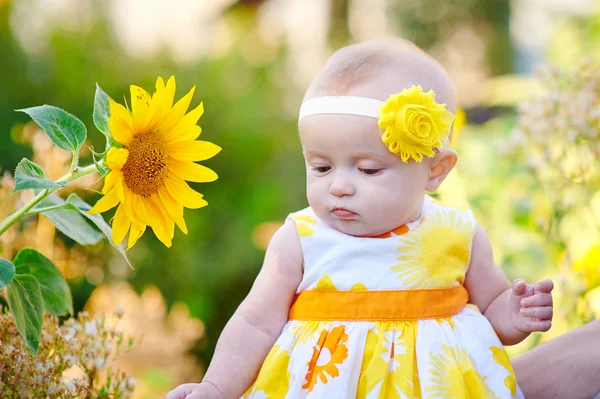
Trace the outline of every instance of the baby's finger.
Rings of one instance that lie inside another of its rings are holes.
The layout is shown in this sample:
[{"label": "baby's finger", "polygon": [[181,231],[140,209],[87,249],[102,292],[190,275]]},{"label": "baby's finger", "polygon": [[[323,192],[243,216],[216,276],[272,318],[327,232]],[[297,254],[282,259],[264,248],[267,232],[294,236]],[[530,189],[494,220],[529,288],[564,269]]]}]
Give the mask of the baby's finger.
[{"label": "baby's finger", "polygon": [[534,284],[534,288],[536,293],[540,292],[549,293],[553,290],[554,286],[552,280],[548,279],[544,279]]},{"label": "baby's finger", "polygon": [[523,279],[517,279],[513,282],[512,287],[512,291],[514,296],[521,296],[525,294],[527,290],[528,286]]},{"label": "baby's finger", "polygon": [[551,327],[552,323],[550,320],[545,320],[541,321],[539,320],[535,320],[531,319],[533,320],[527,320],[524,331],[531,332],[544,332],[548,331]]},{"label": "baby's finger", "polygon": [[172,390],[165,396],[165,399],[185,399],[187,395],[191,393],[194,388],[195,384],[190,383],[188,384],[183,384]]},{"label": "baby's finger", "polygon": [[530,317],[539,319],[544,320],[551,320],[553,316],[553,308],[549,306],[541,307],[521,308],[520,314],[526,317]]},{"label": "baby's finger", "polygon": [[525,298],[521,299],[520,303],[521,307],[536,307],[549,306],[553,306],[553,302],[552,295],[547,293],[541,293],[543,294],[538,294]]},{"label": "baby's finger", "polygon": [[518,313],[521,307],[520,302],[523,298],[531,296],[535,293],[533,287],[525,283],[525,281],[521,279],[516,279],[512,285],[512,292],[510,298],[510,302],[511,312]]}]

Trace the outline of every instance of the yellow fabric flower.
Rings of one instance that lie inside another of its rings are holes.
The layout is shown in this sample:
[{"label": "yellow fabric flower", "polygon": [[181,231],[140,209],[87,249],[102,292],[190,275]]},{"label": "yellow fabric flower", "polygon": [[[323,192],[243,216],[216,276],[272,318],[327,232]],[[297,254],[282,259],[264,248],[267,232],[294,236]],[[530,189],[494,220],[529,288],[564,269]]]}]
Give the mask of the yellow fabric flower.
[{"label": "yellow fabric flower", "polygon": [[118,245],[129,231],[128,247],[133,246],[149,225],[161,242],[170,248],[174,232],[174,223],[187,235],[187,230],[183,216],[183,207],[196,209],[207,205],[202,195],[190,188],[186,181],[201,182],[210,182],[218,179],[215,171],[194,162],[208,159],[220,152],[221,148],[213,143],[197,140],[202,130],[196,123],[203,113],[203,103],[186,113],[195,90],[195,86],[173,106],[176,85],[174,76],[166,84],[160,76],[156,83],[156,92],[151,96],[140,87],[131,84],[131,113],[123,106],[109,98],[110,117],[108,123],[112,137],[122,148],[113,147],[107,153],[106,162],[111,171],[106,177],[102,191],[104,195],[89,212],[102,213],[118,205],[112,224],[113,230],[112,235],[114,244]]},{"label": "yellow fabric flower", "polygon": [[381,108],[378,124],[383,131],[382,140],[392,153],[399,155],[404,162],[408,162],[409,158],[413,158],[416,162],[421,162],[424,155],[431,157],[435,154],[433,149],[442,147],[442,141],[448,138],[451,125],[454,119],[454,115],[446,109],[446,104],[439,104],[435,102],[435,93],[431,90],[424,94],[422,87],[413,85],[410,89],[405,89],[401,93],[390,96]]}]

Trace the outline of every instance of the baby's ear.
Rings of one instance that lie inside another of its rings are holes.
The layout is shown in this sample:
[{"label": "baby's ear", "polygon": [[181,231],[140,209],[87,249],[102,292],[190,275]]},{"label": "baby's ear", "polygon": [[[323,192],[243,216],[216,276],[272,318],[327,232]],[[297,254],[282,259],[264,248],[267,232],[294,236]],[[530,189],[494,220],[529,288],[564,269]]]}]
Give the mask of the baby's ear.
[{"label": "baby's ear", "polygon": [[429,192],[436,191],[440,185],[454,167],[458,159],[456,151],[450,148],[443,148],[438,151],[434,157],[429,160],[430,164],[430,174],[425,189]]}]

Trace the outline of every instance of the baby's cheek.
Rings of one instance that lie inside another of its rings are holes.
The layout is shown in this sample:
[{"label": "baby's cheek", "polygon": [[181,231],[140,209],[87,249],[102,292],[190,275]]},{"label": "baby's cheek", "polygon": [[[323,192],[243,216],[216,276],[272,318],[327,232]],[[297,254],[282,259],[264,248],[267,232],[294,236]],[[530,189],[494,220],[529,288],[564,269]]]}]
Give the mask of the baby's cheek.
[{"label": "baby's cheek", "polygon": [[324,199],[328,193],[317,183],[307,183],[307,197],[309,204],[314,210],[318,212],[323,206]]}]

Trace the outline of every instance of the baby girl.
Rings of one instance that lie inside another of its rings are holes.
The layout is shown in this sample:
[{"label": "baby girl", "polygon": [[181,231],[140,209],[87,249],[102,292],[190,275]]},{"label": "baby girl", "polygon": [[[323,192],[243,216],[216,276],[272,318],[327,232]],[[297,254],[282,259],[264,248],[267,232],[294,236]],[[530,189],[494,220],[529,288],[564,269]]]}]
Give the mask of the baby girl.
[{"label": "baby girl", "polygon": [[529,285],[519,278],[511,284],[494,262],[490,241],[469,210],[446,206],[428,195],[439,187],[457,162],[457,153],[448,145],[456,108],[455,89],[447,73],[436,61],[410,43],[402,41],[372,41],[337,50],[308,88],[300,110],[299,131],[306,163],[308,208],[292,213],[270,241],[262,268],[251,290],[224,329],[202,384],[184,384],[167,395],[167,399],[239,398],[522,398],[512,367],[503,346],[519,343],[533,331],[546,331],[551,327],[553,282],[545,280]]}]

